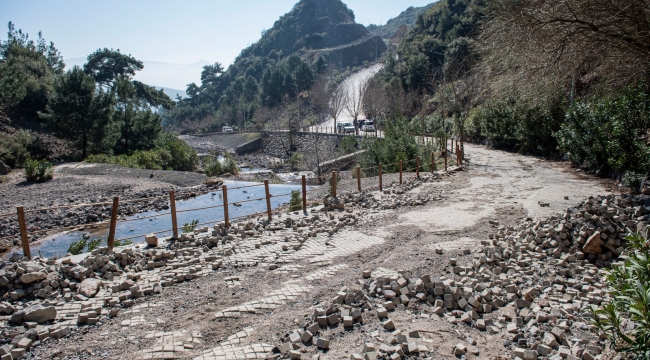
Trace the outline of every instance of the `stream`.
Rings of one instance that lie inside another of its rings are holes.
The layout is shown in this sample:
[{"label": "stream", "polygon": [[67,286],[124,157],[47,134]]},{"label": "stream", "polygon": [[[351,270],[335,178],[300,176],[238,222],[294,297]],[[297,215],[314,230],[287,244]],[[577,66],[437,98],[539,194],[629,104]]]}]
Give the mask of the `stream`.
[{"label": "stream", "polygon": [[[208,223],[215,223],[202,226],[211,226],[224,220],[223,207],[185,212],[180,211],[191,209],[222,205],[223,200],[221,191],[215,191],[184,201],[178,201],[176,205],[179,233],[183,225],[198,219],[199,224]],[[169,210],[145,212],[126,218],[127,222],[117,221],[115,240],[141,235],[143,236],[130,240],[135,244],[144,242],[144,234],[172,229],[171,216]],[[265,190],[263,185],[241,189],[231,189],[258,184],[249,182],[233,181],[228,181],[226,185],[228,186],[229,218],[233,219],[261,212],[266,211],[266,199],[243,203],[239,206],[235,206],[234,203],[265,197]],[[80,239],[90,231],[84,230],[50,235],[31,247],[32,256],[39,255],[44,257],[61,256],[66,254],[71,243]],[[280,184],[282,185],[270,185],[272,210],[289,203],[291,195],[276,196],[272,195],[288,194],[294,190],[300,190],[301,186]],[[103,239],[101,246],[105,246],[109,228],[93,229],[89,239]],[[159,238],[172,236],[171,230],[166,232],[156,234]],[[141,219],[150,216],[156,216],[151,218]]]}]

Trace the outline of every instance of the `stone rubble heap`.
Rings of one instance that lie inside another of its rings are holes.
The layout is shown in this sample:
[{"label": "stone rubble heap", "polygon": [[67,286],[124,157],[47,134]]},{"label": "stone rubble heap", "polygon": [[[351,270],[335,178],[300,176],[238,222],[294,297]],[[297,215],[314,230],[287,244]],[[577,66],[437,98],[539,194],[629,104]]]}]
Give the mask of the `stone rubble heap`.
[{"label": "stone rubble heap", "polygon": [[[347,329],[363,322],[364,316],[378,317],[389,334],[378,348],[366,343],[364,356],[353,354],[350,359],[398,359],[430,351],[401,334],[389,316],[395,309],[422,312],[421,316],[447,320],[451,324],[470,326],[492,333],[505,333],[508,339],[504,344],[518,359],[529,360],[538,359],[599,360],[604,346],[590,330],[591,306],[598,306],[607,300],[606,284],[601,268],[609,265],[624,251],[626,235],[649,231],[650,196],[617,196],[611,195],[591,198],[561,215],[537,221],[526,219],[517,228],[500,226],[497,220],[489,222],[498,229],[477,251],[464,250],[465,255],[472,254],[471,263],[461,266],[455,258],[449,261],[454,275],[410,277],[403,272],[371,279],[371,272],[364,272],[364,279],[340,290],[330,304],[322,305],[315,309],[309,321],[285,337],[284,343],[276,348],[277,355],[297,359],[306,348],[302,346],[323,343],[328,341],[317,336],[321,327],[344,325]],[[469,352],[479,356],[478,349],[460,342],[454,349],[454,355],[459,357]],[[510,309],[493,316],[488,315],[502,308]]]},{"label": "stone rubble heap", "polygon": [[[178,240],[160,243],[154,235],[146,235],[148,248],[119,247],[111,251],[104,247],[92,250],[89,255],[76,263],[69,256],[58,261],[37,257],[32,260],[20,259],[4,264],[0,271],[0,293],[6,301],[0,303],[0,321],[6,321],[1,327],[3,339],[11,339],[11,343],[0,349],[0,357],[11,353],[14,359],[24,355],[29,348],[47,339],[66,336],[74,327],[86,325],[99,325],[108,318],[117,316],[122,308],[134,305],[136,299],[162,292],[162,288],[200,277],[220,268],[226,260],[233,266],[267,264],[269,269],[277,268],[278,256],[246,259],[230,259],[262,247],[281,243],[281,251],[289,253],[300,250],[308,240],[322,233],[332,235],[345,227],[357,225],[358,215],[349,208],[339,216],[329,213],[319,214],[315,212],[312,216],[284,217],[267,220],[248,220],[226,226],[223,221],[212,228],[205,227],[180,235]],[[389,195],[384,198],[365,191],[361,197],[354,194],[342,194],[340,198],[358,206],[363,211],[375,211],[395,204],[393,195],[418,186],[425,180],[436,180],[432,177],[421,180],[408,180],[402,187],[396,186],[389,187],[383,192]],[[424,204],[429,198],[409,195],[398,206]]]}]

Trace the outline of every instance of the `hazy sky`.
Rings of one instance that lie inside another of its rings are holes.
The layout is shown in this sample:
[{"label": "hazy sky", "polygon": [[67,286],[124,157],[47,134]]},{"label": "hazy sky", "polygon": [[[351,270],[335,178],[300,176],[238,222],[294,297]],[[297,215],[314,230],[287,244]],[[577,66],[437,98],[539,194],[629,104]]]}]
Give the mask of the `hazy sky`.
[{"label": "hazy sky", "polygon": [[[53,41],[65,59],[85,57],[97,49],[105,47],[118,49],[141,60],[188,64],[202,60],[229,65],[243,48],[259,39],[261,30],[270,28],[279,17],[290,10],[298,0],[233,0],[229,1],[189,0],[112,0],[108,1],[84,0],[0,0],[0,23],[3,27],[10,21],[35,39],[40,29],[47,41]],[[435,0],[347,0],[347,4],[355,12],[357,22],[367,25],[371,23],[384,23],[410,6],[423,6]],[[0,39],[6,39],[4,28],[0,33]]]}]

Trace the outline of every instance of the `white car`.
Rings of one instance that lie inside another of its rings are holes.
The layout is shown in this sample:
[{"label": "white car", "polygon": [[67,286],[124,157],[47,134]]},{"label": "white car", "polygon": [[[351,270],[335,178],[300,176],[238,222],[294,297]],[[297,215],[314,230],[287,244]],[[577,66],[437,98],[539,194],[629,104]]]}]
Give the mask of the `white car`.
[{"label": "white car", "polygon": [[355,132],[355,128],[353,124],[349,122],[344,122],[340,123],[337,123],[337,132],[341,134],[349,133],[353,133]]},{"label": "white car", "polygon": [[370,121],[367,121],[362,125],[361,130],[365,132],[374,132],[375,130],[374,122]]},{"label": "white car", "polygon": [[222,132],[233,132],[233,128],[229,126],[223,126],[222,128]]}]

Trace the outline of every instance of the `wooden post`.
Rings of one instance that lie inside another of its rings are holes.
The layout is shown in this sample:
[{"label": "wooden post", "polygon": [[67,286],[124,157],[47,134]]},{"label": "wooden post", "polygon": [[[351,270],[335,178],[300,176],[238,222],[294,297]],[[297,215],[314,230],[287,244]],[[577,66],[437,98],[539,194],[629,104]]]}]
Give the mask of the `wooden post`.
[{"label": "wooden post", "polygon": [[225,226],[228,227],[230,226],[229,220],[228,207],[227,191],[227,187],[226,185],[222,185],[223,199],[224,210],[224,214]]},{"label": "wooden post", "polygon": [[357,166],[356,171],[357,180],[358,190],[360,192],[362,191],[361,184],[361,170],[360,166]]},{"label": "wooden post", "polygon": [[31,254],[29,242],[27,232],[25,217],[24,212],[24,207],[17,207],[17,212],[22,244],[24,256],[31,261]]},{"label": "wooden post", "polygon": [[382,164],[380,164],[378,165],[379,175],[379,190],[382,191],[383,189],[383,183],[382,168]]},{"label": "wooden post", "polygon": [[178,239],[179,235],[178,234],[178,227],[176,209],[175,197],[175,193],[174,191],[170,191],[169,198],[170,196],[171,219],[172,217],[173,238],[174,239]]},{"label": "wooden post", "polygon": [[302,197],[303,211],[306,212],[307,212],[307,200],[306,181],[306,176],[304,175],[302,175]]},{"label": "wooden post", "polygon": [[432,151],[431,156],[431,173],[434,173],[435,171],[435,151]]},{"label": "wooden post", "polygon": [[337,196],[337,185],[336,176],[336,172],[332,172],[332,195],[335,199]]},{"label": "wooden post", "polygon": [[402,171],[404,164],[404,163],[401,159],[399,162],[399,184],[402,185]]},{"label": "wooden post", "polygon": [[117,219],[118,213],[119,201],[119,197],[114,197],[113,204],[109,234],[107,241],[107,243],[109,251],[112,251],[114,247],[114,243],[116,228]]},{"label": "wooden post", "polygon": [[270,193],[268,180],[264,180],[264,182],[266,198],[267,211],[268,219],[271,220],[272,218],[271,198]]},{"label": "wooden post", "polygon": [[444,160],[445,172],[447,172],[448,166],[448,151],[446,148],[444,151]]},{"label": "wooden post", "polygon": [[420,176],[419,177],[420,169],[420,157],[417,157],[416,160],[416,177],[419,178]]}]

